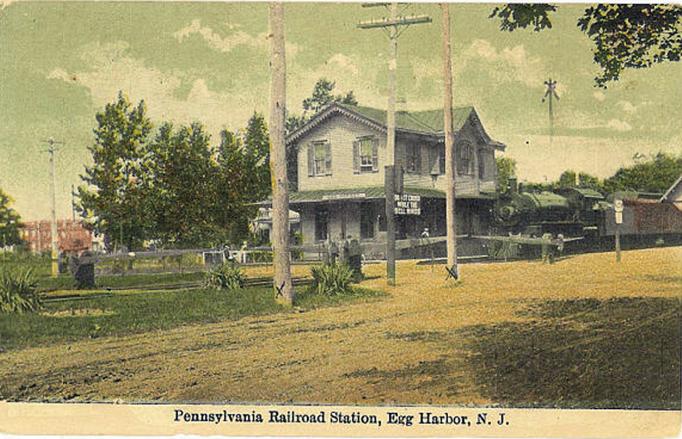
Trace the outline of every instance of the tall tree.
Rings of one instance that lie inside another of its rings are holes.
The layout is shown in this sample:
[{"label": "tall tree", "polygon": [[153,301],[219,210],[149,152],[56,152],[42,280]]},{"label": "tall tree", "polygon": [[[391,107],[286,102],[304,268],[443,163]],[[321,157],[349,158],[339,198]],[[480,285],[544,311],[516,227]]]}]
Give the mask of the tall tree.
[{"label": "tall tree", "polygon": [[123,94],[119,93],[117,100],[106,105],[103,111],[96,113],[97,126],[94,130],[94,144],[88,148],[92,155],[93,165],[85,167],[85,174],[80,177],[85,184],[78,188],[79,203],[78,207],[82,216],[89,218],[96,232],[105,235],[109,244],[118,247],[124,245],[131,249],[140,246],[146,235],[152,219],[145,203],[149,180],[145,178],[147,173],[145,166],[145,151],[152,125],[147,115],[144,101],[140,101],[137,106],[133,106]]},{"label": "tall tree", "polygon": [[[682,23],[682,6],[673,4],[598,4],[587,8],[577,22],[578,27],[594,42],[593,59],[602,71],[595,79],[596,85],[605,88],[608,82],[618,80],[624,70],[646,68],[658,63],[679,61],[682,54],[682,34],[680,30]],[[510,31],[531,27],[535,32],[552,27],[550,16],[558,7],[546,4],[508,4],[494,8],[490,16],[500,19],[500,29]]]},{"label": "tall tree", "polygon": [[258,201],[263,199],[270,194],[272,189],[271,185],[270,152],[270,146],[267,126],[263,115],[259,113],[254,113],[248,122],[243,141],[245,152],[245,166],[252,171],[249,174],[250,180],[247,184],[251,192],[252,201]]},{"label": "tall tree", "polygon": [[[257,214],[257,208],[252,203],[264,199],[262,183],[259,187],[253,187],[254,181],[253,174],[257,173],[247,163],[251,162],[254,158],[248,158],[242,137],[228,130],[222,130],[221,135],[221,142],[217,153],[218,173],[216,180],[216,199],[221,201],[217,206],[215,222],[223,232],[225,241],[236,242],[246,240],[249,236],[249,221]],[[269,179],[265,191],[270,192]],[[268,167],[267,161],[263,166]]]},{"label": "tall tree", "polygon": [[17,245],[23,243],[20,234],[20,229],[22,226],[20,216],[16,210],[10,207],[14,200],[0,188],[0,246]]},{"label": "tall tree", "polygon": [[160,238],[167,245],[174,247],[192,247],[213,245],[216,237],[215,208],[218,203],[214,195],[218,166],[213,159],[209,136],[201,123],[195,122],[187,126],[180,126],[176,131],[171,123],[164,123],[160,128],[154,141],[150,144],[149,153],[154,184],[154,191],[150,198],[154,200],[153,207],[155,214],[155,237]]},{"label": "tall tree", "polygon": [[298,116],[294,114],[287,114],[286,121],[286,127],[287,133],[294,131],[307,122],[312,116],[318,112],[325,106],[333,102],[338,102],[344,104],[357,106],[358,102],[352,90],[344,94],[334,94],[336,83],[325,78],[321,78],[315,83],[311,95],[303,100],[302,105],[304,111],[302,115]]},{"label": "tall tree", "polygon": [[295,294],[292,283],[290,267],[289,228],[288,214],[289,210],[287,164],[285,136],[286,80],[286,70],[284,24],[284,7],[282,2],[271,2],[269,13],[269,21],[271,37],[271,85],[270,108],[270,164],[272,175],[272,239],[274,272],[273,283],[278,301],[289,306],[293,305]]}]

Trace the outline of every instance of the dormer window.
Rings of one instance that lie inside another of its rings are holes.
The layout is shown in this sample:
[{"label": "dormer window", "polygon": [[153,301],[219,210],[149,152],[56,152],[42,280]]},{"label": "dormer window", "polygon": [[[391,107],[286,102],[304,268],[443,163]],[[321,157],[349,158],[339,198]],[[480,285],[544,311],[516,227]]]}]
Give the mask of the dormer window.
[{"label": "dormer window", "polygon": [[378,143],[375,137],[363,137],[356,140],[353,145],[353,153],[354,173],[374,172],[378,172]]},{"label": "dormer window", "polygon": [[473,156],[473,146],[467,140],[461,143],[459,150],[459,154],[457,166],[459,174],[471,174],[471,167]]},{"label": "dormer window", "polygon": [[406,147],[406,166],[405,170],[409,173],[419,173],[421,167],[420,152],[420,148],[415,144],[407,144]]}]

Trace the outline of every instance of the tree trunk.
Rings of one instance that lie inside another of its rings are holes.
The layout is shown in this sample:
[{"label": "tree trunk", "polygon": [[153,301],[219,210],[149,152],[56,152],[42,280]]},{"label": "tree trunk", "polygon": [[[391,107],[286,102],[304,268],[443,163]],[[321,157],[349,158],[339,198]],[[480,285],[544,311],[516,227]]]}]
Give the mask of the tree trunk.
[{"label": "tree trunk", "polygon": [[453,96],[450,29],[449,4],[441,2],[443,34],[443,66],[444,88],[444,124],[445,146],[445,175],[447,184],[446,189],[446,226],[448,267],[456,280],[459,276],[457,264],[457,238],[455,208],[456,155],[454,144],[452,100]]},{"label": "tree trunk", "polygon": [[272,2],[270,6],[271,69],[270,146],[270,161],[272,192],[272,239],[274,272],[273,285],[275,289],[276,297],[279,302],[289,306],[293,305],[294,295],[290,269],[289,232],[289,220],[288,216],[289,208],[287,167],[285,141],[286,66],[285,57],[284,16],[284,8],[282,2]]}]

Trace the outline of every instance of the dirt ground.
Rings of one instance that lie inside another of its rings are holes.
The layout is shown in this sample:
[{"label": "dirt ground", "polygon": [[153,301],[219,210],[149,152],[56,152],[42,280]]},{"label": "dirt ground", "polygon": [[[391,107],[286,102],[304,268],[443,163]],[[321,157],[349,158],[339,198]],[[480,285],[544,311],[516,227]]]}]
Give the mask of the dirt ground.
[{"label": "dirt ground", "polygon": [[445,266],[416,265],[413,261],[398,262],[398,287],[387,287],[382,277],[385,267],[378,264],[365,267],[368,278],[361,286],[387,291],[388,296],[374,302],[249,318],[118,338],[108,338],[0,353],[0,397],[14,400],[253,402],[371,404],[389,403],[542,406],[628,406],[674,408],[679,407],[680,305],[682,298],[682,247],[623,252],[623,262],[616,265],[613,253],[589,254],[562,259],[552,266],[533,261],[462,265],[463,281],[455,287],[445,281]]}]

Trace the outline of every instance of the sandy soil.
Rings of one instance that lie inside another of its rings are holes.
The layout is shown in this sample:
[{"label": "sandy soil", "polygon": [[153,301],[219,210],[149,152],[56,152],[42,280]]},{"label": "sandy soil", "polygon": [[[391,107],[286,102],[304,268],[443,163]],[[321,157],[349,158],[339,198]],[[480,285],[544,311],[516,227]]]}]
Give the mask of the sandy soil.
[{"label": "sandy soil", "polygon": [[[379,264],[366,267],[368,278],[361,286],[384,290],[390,295],[375,302],[259,317],[117,338],[107,338],[0,353],[0,395],[10,399],[162,401],[301,402],[367,404],[395,403],[490,404],[476,385],[468,358],[473,353],[466,348],[466,329],[478,325],[494,325],[507,322],[522,322],[529,317],[523,312],[530,305],[556,299],[631,297],[682,298],[682,247],[624,252],[622,264],[615,263],[613,254],[589,254],[564,259],[551,266],[532,261],[462,265],[463,281],[455,287],[446,282],[444,266],[418,266],[408,261],[398,263],[398,286],[388,288],[381,276],[386,268]],[[449,334],[447,343],[435,343],[429,334]],[[447,363],[447,373],[436,369]]]}]

